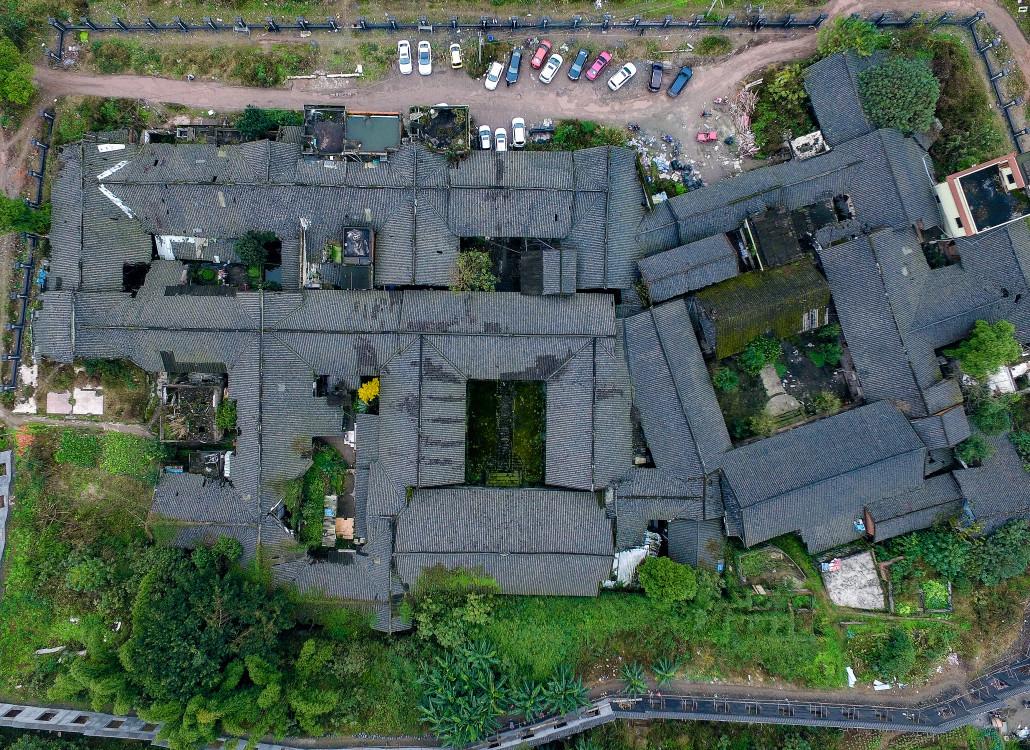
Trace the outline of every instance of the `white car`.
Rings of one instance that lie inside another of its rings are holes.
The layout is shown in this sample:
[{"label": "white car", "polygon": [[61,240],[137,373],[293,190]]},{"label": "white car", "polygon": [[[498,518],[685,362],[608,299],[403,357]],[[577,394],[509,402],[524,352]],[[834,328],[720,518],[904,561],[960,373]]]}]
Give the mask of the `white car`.
[{"label": "white car", "polygon": [[511,122],[512,135],[511,144],[512,148],[524,148],[527,141],[527,133],[525,120],[522,118],[514,118]]},{"label": "white car", "polygon": [[608,79],[608,87],[613,91],[617,91],[630,79],[637,74],[636,66],[632,63],[627,63]]},{"label": "white car", "polygon": [[492,91],[496,89],[501,76],[504,70],[504,64],[495,60],[490,66],[485,79],[485,89]]},{"label": "white car", "polygon": [[463,63],[461,55],[461,49],[460,44],[455,42],[450,45],[449,47],[451,66],[452,69],[459,69],[463,67]]},{"label": "white car", "polygon": [[418,44],[418,70],[420,75],[427,76],[432,73],[432,52],[430,43],[427,41],[420,41]]},{"label": "white car", "polygon": [[507,134],[504,128],[497,128],[494,135],[495,149],[498,152],[503,152],[507,151]]},{"label": "white car", "polygon": [[410,75],[413,70],[410,43],[406,40],[402,40],[398,42],[398,52],[400,73],[404,75]]},{"label": "white car", "polygon": [[563,63],[563,57],[559,54],[555,52],[549,59],[539,76],[540,83],[549,84]]},{"label": "white car", "polygon": [[479,141],[481,149],[486,150],[492,150],[492,132],[490,126],[485,124],[479,126],[478,131]]}]

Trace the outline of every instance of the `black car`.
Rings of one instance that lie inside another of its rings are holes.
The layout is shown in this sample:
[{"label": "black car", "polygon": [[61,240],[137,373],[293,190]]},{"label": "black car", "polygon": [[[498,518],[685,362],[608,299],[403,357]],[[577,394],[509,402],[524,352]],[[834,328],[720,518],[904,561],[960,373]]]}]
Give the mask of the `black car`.
[{"label": "black car", "polygon": [[578,53],[569,70],[568,75],[569,79],[573,81],[579,80],[584,68],[586,62],[590,52],[586,48],[581,48]]},{"label": "black car", "polygon": [[513,51],[506,75],[506,85],[511,85],[517,81],[522,57],[522,48],[516,48]]},{"label": "black car", "polygon": [[660,91],[661,87],[664,70],[662,63],[651,63],[651,72],[648,85],[649,91],[654,92]]},{"label": "black car", "polygon": [[692,77],[692,69],[684,65],[680,70],[667,92],[670,97],[677,97]]}]

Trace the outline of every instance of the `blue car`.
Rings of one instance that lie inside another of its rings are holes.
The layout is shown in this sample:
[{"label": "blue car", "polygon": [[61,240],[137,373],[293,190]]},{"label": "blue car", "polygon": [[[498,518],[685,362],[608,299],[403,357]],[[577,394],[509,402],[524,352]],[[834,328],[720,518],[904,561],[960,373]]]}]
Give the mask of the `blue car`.
[{"label": "blue car", "polygon": [[678,96],[692,77],[692,69],[684,65],[680,70],[667,92],[669,96],[674,98]]},{"label": "blue car", "polygon": [[573,62],[568,74],[569,79],[573,81],[579,80],[590,52],[586,48],[581,48]]},{"label": "blue car", "polygon": [[515,83],[518,79],[522,55],[522,48],[516,48],[513,51],[506,75],[506,85],[510,86]]}]

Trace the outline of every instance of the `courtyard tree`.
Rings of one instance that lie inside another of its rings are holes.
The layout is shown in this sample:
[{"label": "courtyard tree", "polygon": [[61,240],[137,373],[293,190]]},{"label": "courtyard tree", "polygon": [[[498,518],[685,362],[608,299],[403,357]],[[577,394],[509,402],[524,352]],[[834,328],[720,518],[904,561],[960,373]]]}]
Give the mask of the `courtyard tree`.
[{"label": "courtyard tree", "polygon": [[254,106],[248,105],[236,123],[236,128],[246,140],[254,140],[266,137],[273,126],[273,123],[266,110]]},{"label": "courtyard tree", "polygon": [[500,591],[498,583],[480,570],[474,571],[461,568],[447,570],[441,564],[422,572],[407,605],[416,626],[416,634],[423,639],[433,639],[443,647],[451,649],[459,647],[478,635],[484,626],[489,623],[496,604],[497,595]]},{"label": "courtyard tree", "polygon": [[465,251],[458,255],[456,279],[452,289],[456,291],[495,291],[498,280],[492,270],[492,262],[488,253],[480,251]]},{"label": "courtyard tree", "polygon": [[884,63],[872,67],[859,74],[859,90],[866,113],[876,128],[895,128],[906,134],[926,132],[932,127],[937,103],[941,90],[940,83],[923,60],[894,57]]},{"label": "courtyard tree", "polygon": [[279,241],[274,232],[250,230],[235,241],[233,249],[240,261],[247,266],[256,266],[261,268],[265,266],[271,249]]},{"label": "courtyard tree", "polygon": [[695,571],[688,566],[677,563],[666,557],[649,557],[638,567],[638,580],[648,597],[657,601],[667,603],[692,600],[697,592],[697,581]]},{"label": "courtyard tree", "polygon": [[1017,361],[1021,355],[1021,347],[1015,336],[1015,326],[1007,320],[1001,320],[992,325],[982,320],[977,320],[972,333],[956,347],[943,351],[946,356],[955,357],[959,360],[965,373],[975,378],[984,378],[999,370],[1002,366]]}]

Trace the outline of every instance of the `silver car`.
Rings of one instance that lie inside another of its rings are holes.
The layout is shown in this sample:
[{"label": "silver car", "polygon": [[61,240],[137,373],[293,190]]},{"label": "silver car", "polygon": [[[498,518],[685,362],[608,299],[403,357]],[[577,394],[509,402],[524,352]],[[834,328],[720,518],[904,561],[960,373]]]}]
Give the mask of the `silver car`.
[{"label": "silver car", "polygon": [[563,58],[560,54],[556,53],[549,58],[547,63],[541,72],[539,78],[540,82],[548,85],[563,64]]}]

